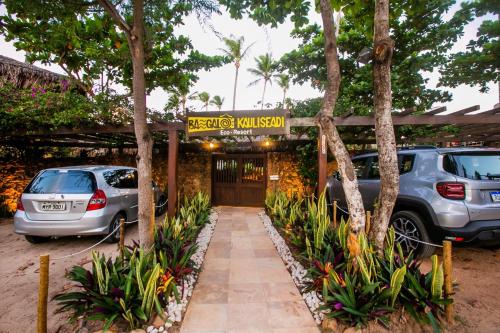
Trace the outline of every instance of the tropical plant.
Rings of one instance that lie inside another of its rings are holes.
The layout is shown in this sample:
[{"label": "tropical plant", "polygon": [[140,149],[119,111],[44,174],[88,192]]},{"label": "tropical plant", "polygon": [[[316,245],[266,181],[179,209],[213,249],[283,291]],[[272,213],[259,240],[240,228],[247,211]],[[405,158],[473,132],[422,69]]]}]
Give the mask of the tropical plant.
[{"label": "tropical plant", "polygon": [[220,95],[215,95],[214,97],[213,95],[211,102],[210,100],[210,104],[215,106],[219,112],[221,109],[223,105],[225,98],[218,96]]},{"label": "tropical plant", "polygon": [[245,48],[244,45],[244,36],[237,38],[231,35],[230,38],[223,38],[223,41],[226,47],[225,49],[219,49],[235,64],[235,76],[233,92],[233,103],[232,110],[235,111],[237,86],[239,69],[241,64],[241,60],[245,58],[249,50],[255,43],[251,44]]},{"label": "tropical plant", "polygon": [[300,199],[288,199],[283,192],[271,192],[266,197],[266,209],[276,227],[280,228],[289,241],[298,241],[296,257],[308,265],[309,282],[305,289],[317,291],[322,297],[324,304],[321,308],[328,317],[335,318],[345,324],[361,327],[372,319],[388,326],[388,315],[399,308],[403,308],[419,322],[432,325],[435,331],[439,331],[439,320],[446,304],[453,300],[443,298],[443,269],[436,256],[431,257],[432,270],[424,275],[420,270],[420,261],[416,260],[412,253],[405,255],[400,245],[395,242],[395,232],[393,228],[389,229],[382,255],[377,254],[371,241],[361,232],[357,237],[358,248],[355,253],[348,248],[351,236],[348,223],[343,217],[336,228],[330,223],[326,201],[323,194],[317,201],[307,199],[305,206]]},{"label": "tropical plant", "polygon": [[210,94],[207,92],[202,92],[197,95],[198,100],[202,102],[206,112],[207,110],[208,112],[208,107],[210,100]]},{"label": "tropical plant", "polygon": [[252,74],[258,78],[249,84],[249,86],[253,86],[257,84],[262,81],[264,82],[262,97],[261,102],[261,109],[265,108],[264,107],[265,95],[267,83],[272,84],[272,78],[276,70],[277,63],[272,59],[271,53],[267,53],[264,55],[262,55],[256,58],[254,58],[256,62],[256,68],[249,68],[248,71]]},{"label": "tropical plant", "polygon": [[104,330],[108,329],[117,318],[124,318],[132,329],[144,323],[156,312],[159,316],[163,316],[165,301],[159,297],[158,286],[169,285],[172,281],[160,281],[161,269],[154,253],[145,253],[141,250],[134,250],[133,252],[127,251],[123,262],[118,256],[114,261],[96,252],[92,252],[92,271],[87,270],[80,266],[74,266],[68,274],[68,279],[77,283],[77,286],[81,291],[58,294],[53,298],[60,304],[57,312],[72,311],[71,317],[75,319],[82,315],[91,320],[101,320],[105,322]]},{"label": "tropical plant", "polygon": [[174,218],[165,220],[156,230],[154,236],[153,251],[145,252],[135,240],[133,245],[126,248],[123,257],[118,256],[115,260],[93,252],[92,272],[80,266],[74,266],[66,277],[72,281],[77,283],[76,287],[82,290],[64,292],[53,297],[59,304],[58,312],[71,311],[71,318],[75,319],[81,316],[94,320],[103,320],[105,330],[116,320],[122,318],[126,320],[131,328],[136,328],[147,322],[156,313],[163,317],[165,306],[171,296],[175,296],[178,302],[183,290],[179,291],[178,286],[184,286],[183,280],[186,275],[197,269],[191,259],[197,248],[196,239],[199,232],[208,220],[209,208],[209,197],[205,194],[199,193],[190,199],[185,198],[180,214]]},{"label": "tropical plant", "polygon": [[289,75],[284,73],[279,73],[281,74],[275,75],[276,79],[277,77],[276,82],[278,85],[283,91],[283,97],[282,104],[282,108],[286,108],[285,107],[286,94],[290,86],[290,77]]}]

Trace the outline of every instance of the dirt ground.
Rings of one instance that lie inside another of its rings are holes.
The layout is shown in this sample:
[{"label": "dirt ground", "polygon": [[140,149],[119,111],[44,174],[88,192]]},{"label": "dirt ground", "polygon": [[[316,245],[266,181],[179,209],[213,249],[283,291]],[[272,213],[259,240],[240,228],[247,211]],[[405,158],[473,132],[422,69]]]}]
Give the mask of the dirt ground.
[{"label": "dirt ground", "polygon": [[[21,236],[13,234],[12,219],[2,219],[0,223],[0,295],[0,333],[17,333],[32,331],[36,328],[36,312],[38,293],[38,283],[39,255],[48,253],[54,258],[79,251],[99,241],[100,237],[77,238],[73,237],[63,238],[36,245],[30,244]],[[500,331],[500,249],[455,248],[453,252],[454,278],[457,284],[455,300],[456,324],[447,330],[451,332],[476,332],[487,333]],[[87,262],[91,258],[88,252],[69,258],[51,262],[50,271],[49,298],[62,291],[68,282],[64,277],[65,271],[73,265]],[[49,302],[48,333],[68,331],[62,328],[68,316],[52,314],[56,308],[55,302]],[[104,243],[96,247],[98,251],[108,254],[116,252],[117,245]],[[137,225],[127,227],[126,244],[130,244],[132,239],[137,239]],[[429,266],[426,261],[423,266]]]},{"label": "dirt ground", "polygon": [[[38,295],[38,286],[39,254],[49,254],[52,259],[80,251],[102,240],[99,236],[82,238],[66,237],[35,245],[27,242],[24,237],[14,233],[12,219],[0,219],[0,303],[0,333],[17,333],[35,331],[36,327],[36,314]],[[91,267],[89,261],[91,257],[90,251],[68,258],[60,260],[51,260],[49,275],[48,333],[67,331],[67,328],[62,328],[67,320],[67,314],[54,314],[57,305],[49,299],[62,291],[69,282],[64,277],[66,270],[70,269],[73,265],[86,263],[87,269]],[[93,249],[108,255],[117,252],[117,244],[102,243]],[[134,224],[126,228],[126,244],[131,244],[133,239],[138,240],[138,225]]]}]

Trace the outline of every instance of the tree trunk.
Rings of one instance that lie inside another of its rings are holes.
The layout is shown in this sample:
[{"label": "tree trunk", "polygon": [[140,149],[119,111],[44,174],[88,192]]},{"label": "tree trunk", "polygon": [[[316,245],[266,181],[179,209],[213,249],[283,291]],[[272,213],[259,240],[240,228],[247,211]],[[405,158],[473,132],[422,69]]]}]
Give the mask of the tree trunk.
[{"label": "tree trunk", "polygon": [[148,249],[152,246],[154,239],[154,221],[150,218],[153,213],[151,203],[153,199],[152,184],[152,137],[147,125],[146,108],[145,78],[144,71],[144,10],[143,0],[134,0],[133,5],[134,9],[133,20],[133,27],[131,33],[131,51],[133,67],[133,87],[134,109],[134,127],[138,148],[138,152],[136,157],[138,172],[138,211],[139,235],[140,243],[142,248]]},{"label": "tree trunk", "polygon": [[152,167],[152,149],[153,143],[152,136],[147,125],[145,80],[144,69],[144,5],[143,0],[133,0],[133,24],[132,28],[119,13],[114,5],[108,0],[99,0],[100,4],[110,15],[118,26],[125,32],[129,45],[133,67],[133,88],[134,110],[134,127],[138,148],[138,152],[136,157],[138,173],[138,214],[139,234],[140,246],[148,251],[154,243],[154,221],[151,217],[153,213],[152,202],[153,198],[151,165]]},{"label": "tree trunk", "polygon": [[236,63],[235,65],[236,69],[235,76],[233,92],[233,107],[232,109],[234,112],[235,108],[236,95],[237,89],[238,74],[239,70],[239,63]]},{"label": "tree trunk", "polygon": [[267,84],[267,80],[265,78],[264,83],[264,85],[262,97],[261,104],[261,110],[265,109],[264,108],[264,101],[266,89]]},{"label": "tree trunk", "polygon": [[285,105],[286,93],[286,89],[284,89],[283,92],[283,97],[282,108],[285,109]]},{"label": "tree trunk", "polygon": [[382,251],[387,230],[392,212],[399,190],[399,175],[395,137],[391,113],[392,105],[391,82],[391,75],[390,68],[393,49],[393,42],[389,36],[389,0],[375,0],[375,6],[374,29],[374,66],[373,70],[374,94],[375,129],[379,160],[380,180],[381,185],[380,189],[378,206],[375,212],[372,227],[370,233],[370,238],[373,242],[378,252]]},{"label": "tree trunk", "polygon": [[338,96],[341,77],[336,43],[335,26],[331,5],[329,0],[321,0],[320,5],[324,31],[325,45],[325,55],[327,67],[327,83],[323,100],[320,112],[318,116],[320,125],[323,132],[326,136],[327,142],[330,150],[337,160],[342,183],[350,215],[350,229],[352,233],[356,235],[364,230],[365,220],[365,213],[362,198],[358,188],[357,178],[348,152],[338,133],[334,122],[333,113]]}]

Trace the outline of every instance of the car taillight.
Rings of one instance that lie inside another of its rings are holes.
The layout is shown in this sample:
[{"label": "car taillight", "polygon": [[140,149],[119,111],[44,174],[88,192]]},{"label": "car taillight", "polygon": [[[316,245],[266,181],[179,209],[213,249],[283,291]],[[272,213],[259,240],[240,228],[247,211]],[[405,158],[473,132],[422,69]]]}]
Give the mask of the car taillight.
[{"label": "car taillight", "polygon": [[15,208],[19,211],[23,211],[25,210],[23,205],[22,202],[22,195],[18,198],[17,203],[17,208]]},{"label": "car taillight", "polygon": [[463,183],[449,182],[445,182],[441,183],[437,183],[436,188],[438,193],[445,198],[450,199],[457,200],[461,200],[465,199],[465,186]]},{"label": "car taillight", "polygon": [[101,190],[99,189],[95,191],[88,204],[87,208],[87,212],[88,211],[96,210],[104,208],[106,205],[107,199],[105,193]]}]

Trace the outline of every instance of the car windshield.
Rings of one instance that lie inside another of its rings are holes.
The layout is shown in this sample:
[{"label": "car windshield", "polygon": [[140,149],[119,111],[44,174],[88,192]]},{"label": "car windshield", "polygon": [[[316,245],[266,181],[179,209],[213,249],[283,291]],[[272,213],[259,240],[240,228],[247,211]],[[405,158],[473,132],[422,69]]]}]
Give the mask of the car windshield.
[{"label": "car windshield", "polygon": [[459,176],[470,179],[477,180],[500,180],[500,153],[496,152],[495,153],[485,152],[470,153],[448,154],[444,156],[443,165],[445,170]]},{"label": "car windshield", "polygon": [[36,177],[32,183],[26,188],[25,193],[38,194],[54,193],[71,194],[83,194],[94,193],[96,189],[96,181],[94,176],[91,172],[78,170],[46,170]]}]

